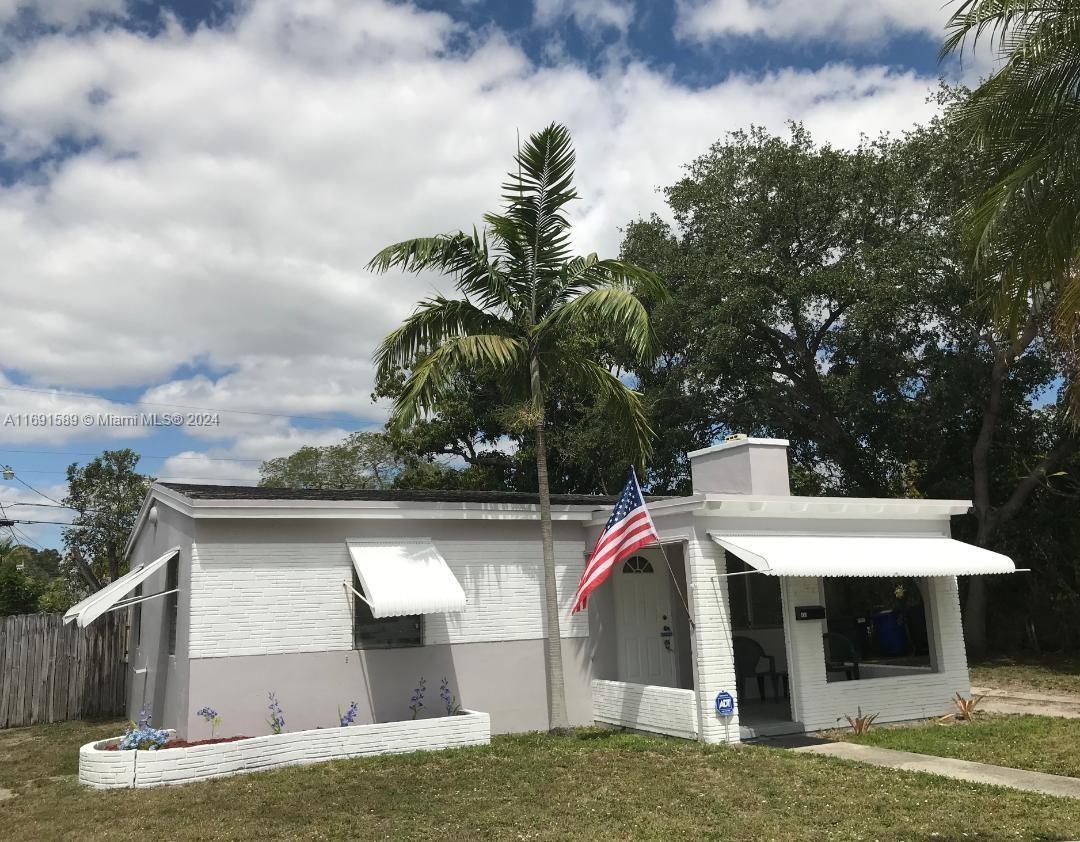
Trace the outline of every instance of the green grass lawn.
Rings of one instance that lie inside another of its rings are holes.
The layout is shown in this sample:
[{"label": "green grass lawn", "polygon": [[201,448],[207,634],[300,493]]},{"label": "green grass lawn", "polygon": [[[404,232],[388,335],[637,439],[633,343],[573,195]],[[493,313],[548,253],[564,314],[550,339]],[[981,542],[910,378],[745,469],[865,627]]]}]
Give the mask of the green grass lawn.
[{"label": "green grass lawn", "polygon": [[839,734],[841,738],[864,744],[1062,775],[1080,777],[1080,720],[1038,716],[1014,716],[981,714],[973,722],[943,725],[933,724],[899,727],[878,727],[863,735]]},{"label": "green grass lawn", "polygon": [[756,747],[713,747],[656,737],[585,730],[558,739],[539,734],[496,738],[490,747],[347,761],[240,776],[185,786],[135,791],[94,791],[81,788],[74,779],[80,743],[118,733],[118,724],[66,724],[0,732],[0,784],[19,794],[0,803],[0,838],[7,840],[98,839],[404,839],[535,839],[722,838],[726,840],[921,839],[1067,839],[1080,833],[1080,802],[998,789]]},{"label": "green grass lawn", "polygon": [[1044,691],[1055,693],[1070,693],[1080,695],[1080,657],[1051,654],[1042,656],[1028,655],[1000,656],[972,663],[969,667],[972,685],[1004,689]]}]

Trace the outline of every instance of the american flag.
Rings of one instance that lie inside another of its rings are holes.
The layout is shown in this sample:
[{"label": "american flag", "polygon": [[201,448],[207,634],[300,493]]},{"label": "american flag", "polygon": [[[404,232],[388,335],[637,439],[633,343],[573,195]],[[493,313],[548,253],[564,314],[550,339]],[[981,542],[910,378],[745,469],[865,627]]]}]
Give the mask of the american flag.
[{"label": "american flag", "polygon": [[576,592],[572,613],[585,609],[590,593],[608,577],[615,566],[643,547],[658,541],[659,537],[647,508],[632,467],[627,482],[602,533],[590,555]]}]

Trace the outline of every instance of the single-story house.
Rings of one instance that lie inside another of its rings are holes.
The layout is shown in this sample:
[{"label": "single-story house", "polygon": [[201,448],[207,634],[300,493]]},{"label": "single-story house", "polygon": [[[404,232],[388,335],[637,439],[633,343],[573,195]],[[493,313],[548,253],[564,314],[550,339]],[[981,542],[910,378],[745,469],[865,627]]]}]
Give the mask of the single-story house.
[{"label": "single-story house", "polygon": [[[337,725],[340,712],[356,701],[359,723],[409,719],[415,688],[426,679],[423,715],[439,708],[442,679],[465,708],[489,712],[495,733],[547,728],[544,651],[543,577],[537,499],[531,494],[463,491],[303,490],[157,483],[150,488],[128,546],[132,572],[71,609],[67,617],[85,625],[108,610],[130,610],[128,712],[152,711],[154,722],[192,740],[208,735],[197,711],[209,705],[221,715],[220,734],[267,734],[268,693],[275,693],[289,730]],[[968,500],[804,498],[790,495],[786,440],[742,438],[689,454],[693,494],[649,501],[662,543],[626,560],[591,597],[586,612],[568,613],[585,560],[610,513],[615,498],[564,494],[553,497],[554,534],[567,705],[572,724],[605,723],[713,742],[835,726],[846,714],[877,713],[883,723],[945,713],[954,694],[970,692],[956,576],[1015,572],[1009,558],[950,538],[950,518],[968,511]]]}]

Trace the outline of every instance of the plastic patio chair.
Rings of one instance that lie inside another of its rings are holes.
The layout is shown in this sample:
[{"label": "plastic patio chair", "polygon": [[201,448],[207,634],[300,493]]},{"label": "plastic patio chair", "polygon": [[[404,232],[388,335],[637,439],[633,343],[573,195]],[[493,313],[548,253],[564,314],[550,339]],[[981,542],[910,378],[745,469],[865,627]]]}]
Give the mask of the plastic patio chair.
[{"label": "plastic patio chair", "polygon": [[[775,657],[766,654],[762,646],[755,640],[737,635],[733,640],[735,671],[741,691],[744,679],[751,678],[756,679],[760,698],[765,701],[765,677],[770,678],[773,686],[774,696],[779,698],[779,682],[781,675],[776,669]],[[758,668],[762,660],[768,661],[768,669],[760,672]]]}]

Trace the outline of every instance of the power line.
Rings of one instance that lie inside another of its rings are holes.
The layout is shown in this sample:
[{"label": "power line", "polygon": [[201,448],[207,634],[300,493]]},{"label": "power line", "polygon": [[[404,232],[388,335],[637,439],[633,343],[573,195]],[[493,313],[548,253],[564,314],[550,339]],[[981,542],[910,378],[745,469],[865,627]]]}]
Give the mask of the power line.
[{"label": "power line", "polygon": [[[233,478],[213,476],[201,477],[196,477],[181,475],[173,475],[171,476],[158,476],[154,477],[155,480],[164,481],[190,481],[201,480],[223,482],[234,482],[244,484],[253,482],[253,478],[249,477],[241,478]],[[22,473],[28,473],[46,475],[65,475],[64,471],[53,471],[29,469],[20,471]]]},{"label": "power line", "polygon": [[[137,400],[130,405],[136,406],[157,407],[235,414],[239,414],[315,421],[321,423],[338,423],[335,419],[323,417],[284,413],[279,413],[246,409],[230,409]],[[23,392],[66,397],[85,400],[106,401],[109,400],[99,396],[52,389],[37,389],[28,387],[12,386],[0,386],[0,390]],[[342,410],[336,410],[335,414],[352,414]]]},{"label": "power line", "polygon": [[42,497],[60,506],[65,506],[61,502],[38,490],[20,478],[17,471],[15,473],[14,479],[28,489]]},{"label": "power line", "polygon": [[[236,462],[247,462],[260,463],[266,460],[255,458],[229,457],[211,457],[198,454],[189,455],[179,454],[175,455],[139,454],[140,458],[151,459],[191,459],[207,461]],[[0,453],[7,453],[53,455],[78,456],[99,456],[101,452],[84,452],[41,450],[0,450]]]}]

